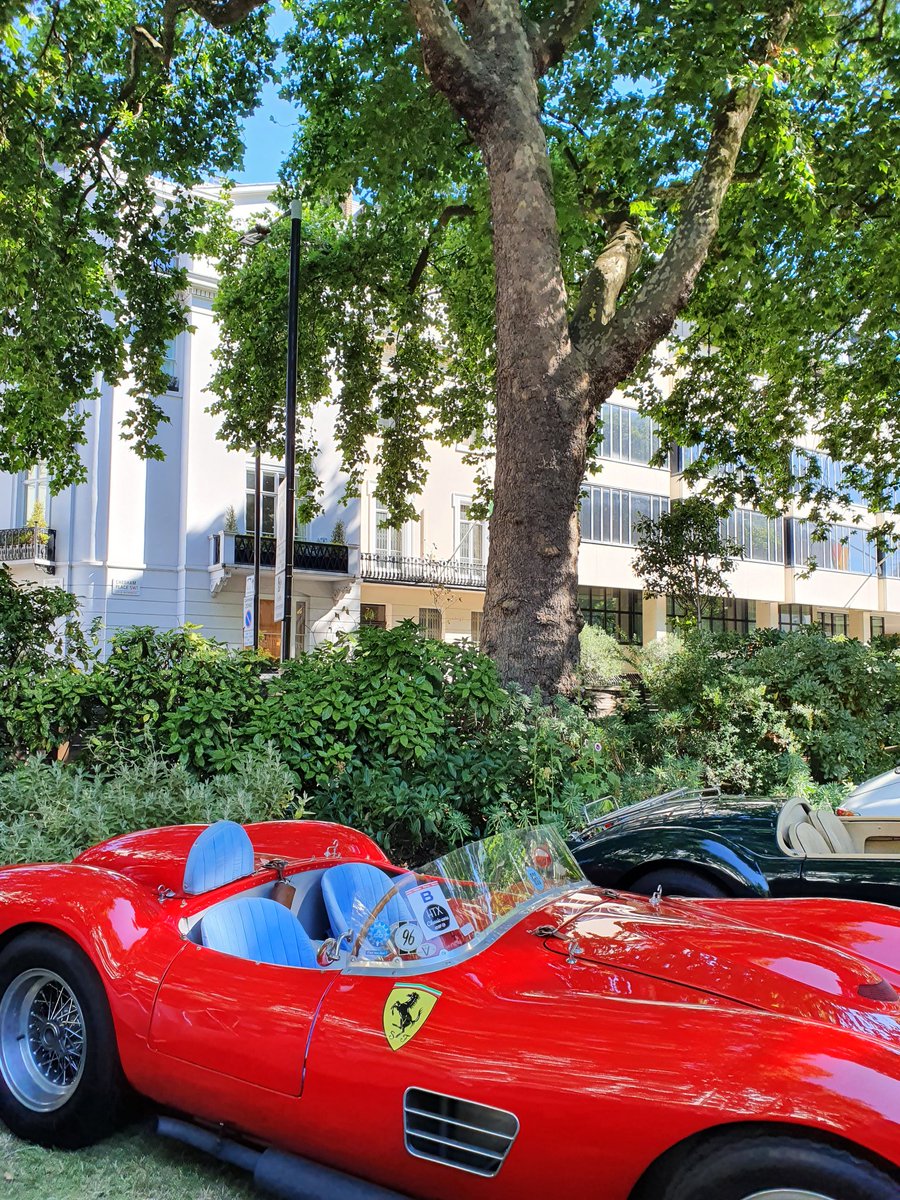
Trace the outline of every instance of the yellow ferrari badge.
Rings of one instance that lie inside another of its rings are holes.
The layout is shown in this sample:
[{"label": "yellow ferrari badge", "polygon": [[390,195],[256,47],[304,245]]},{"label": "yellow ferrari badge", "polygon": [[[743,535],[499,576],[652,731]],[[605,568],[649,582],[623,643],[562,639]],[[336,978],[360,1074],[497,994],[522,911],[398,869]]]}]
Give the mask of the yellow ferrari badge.
[{"label": "yellow ferrari badge", "polygon": [[386,1000],[383,1012],[383,1029],[389,1045],[393,1050],[397,1050],[409,1042],[426,1022],[441,993],[433,988],[395,984]]}]

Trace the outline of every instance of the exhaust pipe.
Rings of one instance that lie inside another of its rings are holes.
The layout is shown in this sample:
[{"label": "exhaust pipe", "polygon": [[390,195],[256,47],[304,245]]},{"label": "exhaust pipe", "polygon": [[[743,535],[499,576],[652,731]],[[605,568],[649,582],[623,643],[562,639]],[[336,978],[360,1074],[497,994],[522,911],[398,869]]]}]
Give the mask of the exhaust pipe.
[{"label": "exhaust pipe", "polygon": [[408,1196],[300,1157],[270,1148],[259,1151],[194,1124],[171,1117],[159,1116],[157,1120],[157,1134],[180,1142],[248,1172],[257,1186],[282,1200],[411,1200]]}]

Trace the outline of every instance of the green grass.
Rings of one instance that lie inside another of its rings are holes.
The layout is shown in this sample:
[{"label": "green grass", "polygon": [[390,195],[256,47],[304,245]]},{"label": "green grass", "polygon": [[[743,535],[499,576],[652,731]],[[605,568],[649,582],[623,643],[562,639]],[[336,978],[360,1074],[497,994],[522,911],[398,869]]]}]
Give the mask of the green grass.
[{"label": "green grass", "polygon": [[260,1193],[239,1173],[155,1136],[145,1127],[136,1127],[94,1147],[78,1152],[49,1151],[17,1140],[0,1125],[0,1195],[5,1200],[260,1200]]}]

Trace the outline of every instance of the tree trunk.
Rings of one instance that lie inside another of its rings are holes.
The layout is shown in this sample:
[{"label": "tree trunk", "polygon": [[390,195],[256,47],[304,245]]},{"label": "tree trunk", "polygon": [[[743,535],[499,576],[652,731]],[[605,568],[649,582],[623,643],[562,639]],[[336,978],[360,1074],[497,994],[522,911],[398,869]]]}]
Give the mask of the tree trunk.
[{"label": "tree trunk", "polygon": [[549,165],[528,41],[520,23],[514,24],[496,41],[500,99],[477,120],[477,135],[490,183],[496,283],[497,351],[496,467],[483,636],[484,649],[493,657],[504,680],[551,695],[574,684],[581,619],[577,610],[578,497],[585,470],[588,439],[594,422],[588,366],[571,345]]}]

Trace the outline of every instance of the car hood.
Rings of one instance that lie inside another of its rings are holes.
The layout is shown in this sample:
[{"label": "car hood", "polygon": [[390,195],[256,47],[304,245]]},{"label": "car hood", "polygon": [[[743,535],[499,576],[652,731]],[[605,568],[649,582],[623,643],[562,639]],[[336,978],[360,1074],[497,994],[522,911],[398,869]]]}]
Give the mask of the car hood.
[{"label": "car hood", "polygon": [[895,815],[900,813],[900,772],[897,768],[892,769],[861,784],[842,802],[842,809],[856,813],[878,815],[874,810],[885,807],[885,815]]},{"label": "car hood", "polygon": [[[550,953],[566,956],[569,961],[662,981],[701,996],[723,1000],[744,1007],[816,1020],[848,1028],[900,1046],[900,1001],[873,964],[820,941],[765,927],[767,905],[779,916],[784,906],[770,901],[753,901],[753,923],[734,910],[739,902],[664,899],[657,903],[624,893],[600,893],[594,888],[573,894],[541,915],[554,919],[535,930]],[[884,909],[895,926],[894,946],[900,950],[900,915]],[[859,906],[880,911],[882,906]]]},{"label": "car hood", "polygon": [[774,827],[784,801],[765,797],[689,794],[690,795],[654,797],[622,808],[605,815],[573,837],[573,844],[586,844],[596,839],[635,832],[641,833],[654,826],[708,826],[714,823],[717,831],[740,836],[749,826]]}]

